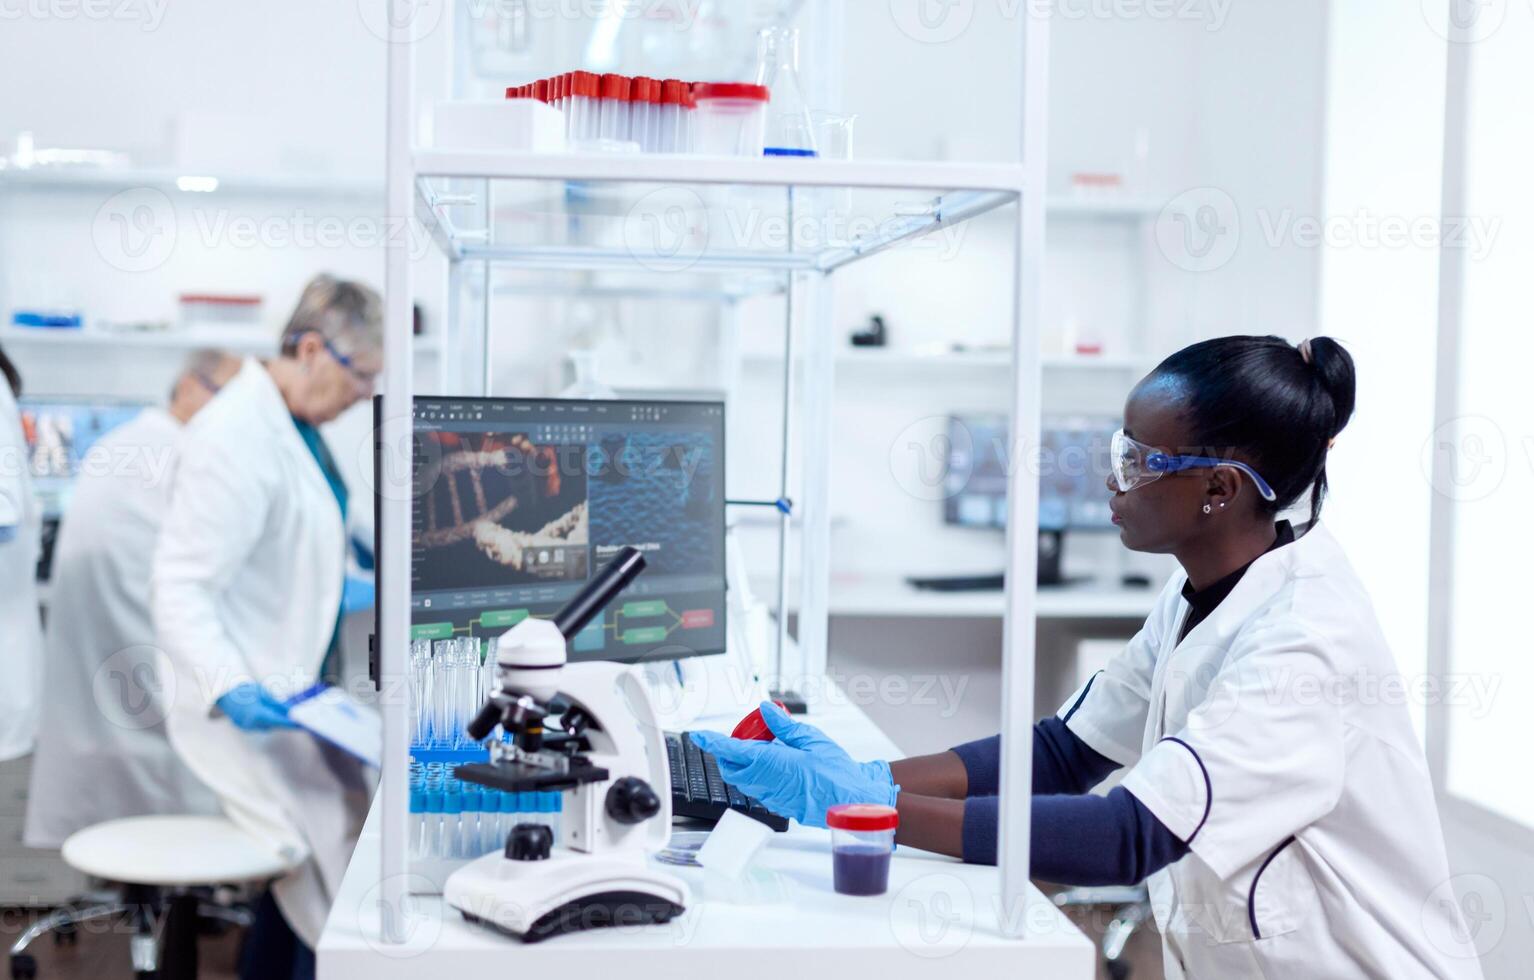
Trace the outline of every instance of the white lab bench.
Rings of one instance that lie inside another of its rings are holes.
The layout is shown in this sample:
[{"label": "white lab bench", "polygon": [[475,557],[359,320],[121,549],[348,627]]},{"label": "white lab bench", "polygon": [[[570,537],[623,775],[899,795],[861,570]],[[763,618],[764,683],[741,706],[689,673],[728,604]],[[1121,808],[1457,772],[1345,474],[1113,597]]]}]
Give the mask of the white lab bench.
[{"label": "white lab bench", "polygon": [[[467,921],[436,897],[412,897],[406,912],[407,942],[393,946],[380,940],[380,839],[378,801],[374,805],[318,947],[319,980],[412,980],[425,976],[487,977],[513,971],[527,975],[616,976],[669,978],[711,975],[770,980],[843,970],[890,980],[910,976],[930,980],[935,970],[973,980],[1047,976],[1051,980],[1086,980],[1094,975],[1094,946],[1040,893],[1030,886],[1023,908],[1002,909],[999,871],[908,848],[897,848],[887,895],[872,898],[840,896],[832,888],[828,832],[797,826],[774,837],[745,881],[719,884],[697,868],[665,868],[685,879],[693,895],[686,913],[667,925],[598,930],[525,945]],[[890,758],[898,754],[894,745],[856,706],[829,703],[808,718],[859,758]],[[1003,915],[1025,924],[1024,939],[1005,938],[1000,927]],[[702,719],[689,727],[728,729],[738,718]]]}]

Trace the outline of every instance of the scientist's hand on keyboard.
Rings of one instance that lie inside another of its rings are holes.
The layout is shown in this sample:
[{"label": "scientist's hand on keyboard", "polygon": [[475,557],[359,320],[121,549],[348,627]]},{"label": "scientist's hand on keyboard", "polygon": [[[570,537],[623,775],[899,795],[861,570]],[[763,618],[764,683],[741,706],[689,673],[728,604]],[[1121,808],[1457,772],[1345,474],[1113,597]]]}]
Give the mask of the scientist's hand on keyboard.
[{"label": "scientist's hand on keyboard", "polygon": [[288,718],[288,707],[258,683],[244,683],[233,688],[218,699],[216,704],[237,728],[246,731],[263,731],[275,729],[290,729],[299,727]]},{"label": "scientist's hand on keyboard", "polygon": [[887,762],[856,762],[839,746],[817,728],[796,721],[770,701],[761,704],[762,717],[776,738],[773,742],[739,740],[711,732],[690,733],[700,748],[716,757],[723,780],[781,816],[789,817],[807,826],[824,827],[827,808],[842,803],[874,803],[894,805],[899,787],[894,785]]}]

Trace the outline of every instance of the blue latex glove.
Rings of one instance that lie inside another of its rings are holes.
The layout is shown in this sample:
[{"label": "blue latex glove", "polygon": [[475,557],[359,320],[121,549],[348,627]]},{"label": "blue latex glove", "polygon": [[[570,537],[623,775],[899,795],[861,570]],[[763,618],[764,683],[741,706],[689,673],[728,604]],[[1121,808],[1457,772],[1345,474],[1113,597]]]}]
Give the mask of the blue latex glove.
[{"label": "blue latex glove", "polygon": [[347,575],[344,581],[341,609],[343,615],[373,609],[376,599],[376,586],[373,579],[357,576]]},{"label": "blue latex glove", "polygon": [[701,749],[716,755],[723,780],[782,816],[789,817],[806,826],[824,827],[827,808],[848,802],[894,805],[900,788],[894,784],[886,761],[858,763],[816,727],[795,721],[770,701],[761,704],[762,717],[776,738],[773,742],[739,740],[711,732],[692,732],[691,736]]},{"label": "blue latex glove", "polygon": [[11,542],[17,537],[17,525],[13,524],[0,524],[0,544]]},{"label": "blue latex glove", "polygon": [[298,727],[288,719],[288,707],[257,683],[244,683],[233,688],[218,699],[215,704],[231,721],[235,726],[245,731],[260,731]]}]

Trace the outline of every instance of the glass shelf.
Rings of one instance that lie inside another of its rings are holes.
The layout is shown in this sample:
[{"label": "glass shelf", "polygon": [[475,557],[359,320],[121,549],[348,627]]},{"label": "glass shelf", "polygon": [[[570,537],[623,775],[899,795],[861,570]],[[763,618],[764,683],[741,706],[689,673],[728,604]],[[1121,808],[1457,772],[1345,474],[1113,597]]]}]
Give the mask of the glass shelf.
[{"label": "glass shelf", "polygon": [[973,166],[640,155],[452,153],[429,151],[416,154],[417,218],[450,260],[497,262],[523,268],[554,270],[625,270],[638,273],[736,276],[745,273],[827,272],[1013,203],[1021,194],[1021,169],[1010,165]]}]

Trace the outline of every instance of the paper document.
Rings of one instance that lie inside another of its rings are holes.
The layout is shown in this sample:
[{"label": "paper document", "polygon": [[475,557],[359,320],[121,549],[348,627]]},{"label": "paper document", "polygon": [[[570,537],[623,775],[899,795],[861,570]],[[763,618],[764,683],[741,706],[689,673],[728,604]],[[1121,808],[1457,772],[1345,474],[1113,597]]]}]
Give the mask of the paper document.
[{"label": "paper document", "polygon": [[288,701],[290,721],[371,766],[379,768],[381,764],[382,724],[381,716],[374,708],[358,703],[338,688],[319,685]]}]

